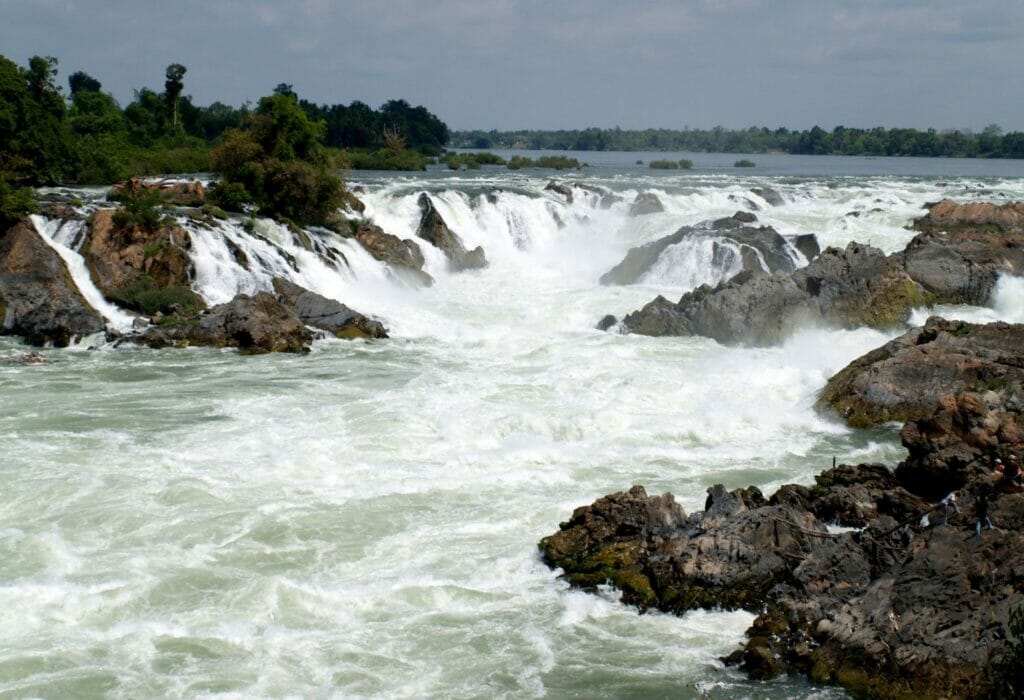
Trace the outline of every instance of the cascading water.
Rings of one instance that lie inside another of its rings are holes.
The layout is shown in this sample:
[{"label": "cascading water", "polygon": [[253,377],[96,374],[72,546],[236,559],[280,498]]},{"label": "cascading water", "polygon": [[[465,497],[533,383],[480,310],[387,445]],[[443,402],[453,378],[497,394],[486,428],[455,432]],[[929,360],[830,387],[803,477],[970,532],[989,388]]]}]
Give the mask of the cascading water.
[{"label": "cascading water", "polygon": [[[443,255],[422,242],[433,287],[416,289],[396,280],[356,242],[322,230],[296,232],[271,222],[178,220],[190,235],[195,289],[209,305],[264,288],[278,275],[385,320],[392,338],[377,343],[318,340],[310,354],[245,357],[225,351],[122,348],[109,352],[42,351],[55,362],[38,368],[0,362],[0,435],[7,446],[0,476],[0,695],[18,697],[94,696],[359,697],[842,697],[793,679],[753,685],[717,660],[737,646],[752,616],[746,613],[643,614],[618,604],[616,591],[574,592],[538,559],[536,543],[582,504],[640,482],[652,493],[672,490],[688,511],[701,508],[708,485],[775,487],[788,482],[806,483],[832,460],[895,463],[903,453],[894,430],[854,431],[812,410],[816,394],[831,374],[891,336],[872,330],[805,330],[774,349],[727,348],[702,338],[651,338],[598,332],[592,327],[605,313],[624,314],[660,294],[675,299],[694,285],[727,277],[737,262],[706,237],[676,248],[636,285],[602,287],[597,280],[632,248],[693,224],[757,206],[758,221],[786,235],[815,232],[824,246],[862,240],[892,252],[914,235],[903,228],[925,203],[945,197],[1024,199],[1024,178],[987,179],[981,196],[976,177],[843,176],[847,161],[835,158],[834,175],[737,177],[728,173],[661,175],[619,167],[573,173],[572,200],[545,188],[549,178],[502,172],[363,177],[365,216],[400,239],[415,236],[423,191],[468,248],[484,246],[489,268],[452,274]],[[73,228],[36,218],[39,232],[62,254],[84,294],[89,285]],[[957,309],[959,313],[1021,321],[1024,293],[1020,278],[1003,277],[989,309]],[[657,191],[666,211],[629,217],[636,193]],[[784,202],[772,207],[751,188],[775,188]],[[24,349],[11,339],[0,339],[0,358]],[[118,309],[102,307],[110,324],[130,322]]]}]

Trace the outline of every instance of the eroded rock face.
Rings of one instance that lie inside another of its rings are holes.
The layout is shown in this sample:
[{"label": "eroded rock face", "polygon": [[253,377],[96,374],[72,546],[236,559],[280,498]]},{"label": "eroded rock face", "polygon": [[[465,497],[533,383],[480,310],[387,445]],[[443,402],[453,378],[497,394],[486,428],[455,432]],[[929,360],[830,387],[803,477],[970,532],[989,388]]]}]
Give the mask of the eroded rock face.
[{"label": "eroded rock face", "polygon": [[192,245],[188,233],[176,224],[161,225],[155,228],[147,228],[131,223],[118,224],[115,218],[116,212],[108,209],[96,211],[92,217],[82,252],[96,285],[106,297],[115,297],[145,274],[157,287],[164,288],[173,286],[189,288],[191,274],[191,262],[188,251]]},{"label": "eroded rock face", "polygon": [[738,212],[731,217],[703,222],[694,226],[684,226],[675,233],[639,247],[632,248],[618,265],[600,277],[601,284],[632,284],[640,281],[669,247],[706,238],[713,239],[722,249],[720,256],[725,267],[725,255],[733,256],[735,248],[739,250],[739,259],[744,270],[764,270],[770,273],[779,271],[792,272],[797,268],[790,244],[771,227],[754,227],[746,225],[756,221],[756,216],[743,212]]},{"label": "eroded rock face", "polygon": [[22,336],[27,343],[40,346],[50,343],[61,347],[66,346],[75,338],[103,331],[105,326],[102,316],[86,302],[74,284],[63,261],[41,237],[29,220],[24,220],[0,235],[0,334]]},{"label": "eroded rock face", "polygon": [[141,343],[155,348],[197,346],[238,348],[243,354],[257,354],[269,352],[307,352],[313,336],[296,314],[270,293],[260,292],[253,296],[239,294],[229,302],[215,306],[194,317],[175,319],[161,325],[152,326],[140,336],[125,336],[124,341]]},{"label": "eroded rock face", "polygon": [[[721,485],[710,489],[705,511],[686,517],[670,494],[650,498],[639,485],[574,511],[572,518],[539,544],[544,561],[562,569],[569,584],[587,589],[609,582],[622,590],[625,603],[677,613],[696,608],[748,609],[758,614],[743,649],[730,657],[755,678],[770,678],[781,673],[805,674],[814,682],[840,684],[858,696],[987,698],[992,690],[991,663],[1004,645],[1010,610],[1020,602],[1019,568],[1024,566],[1024,534],[1017,528],[1024,520],[1024,495],[995,494],[990,510],[1003,530],[987,532],[981,540],[971,540],[973,518],[923,530],[916,523],[932,504],[898,486],[896,477],[882,465],[842,466],[819,475],[816,488],[786,486],[765,503],[748,489],[727,492]],[[963,492],[962,509],[971,514],[981,492],[990,493],[990,480],[969,481]],[[818,513],[832,513],[840,523],[861,525],[863,530],[835,534],[827,532]]]},{"label": "eroded rock face", "polygon": [[180,182],[176,181],[157,180],[141,177],[133,177],[126,181],[114,185],[108,193],[108,200],[117,201],[129,196],[136,196],[146,191],[158,193],[165,202],[174,206],[191,207],[201,207],[205,202],[205,190],[201,182],[197,181]]},{"label": "eroded rock face", "polygon": [[829,248],[819,254],[809,265],[794,272],[793,281],[802,290],[815,300],[823,319],[830,325],[843,328],[866,326],[885,329],[895,327],[904,322],[914,308],[928,304],[932,299],[897,263],[872,246],[850,243],[845,249]]},{"label": "eroded rock face", "polygon": [[908,450],[908,456],[896,469],[897,478],[906,486],[935,500],[953,490],[994,473],[996,457],[1006,462],[1011,454],[1024,456],[1024,427],[1019,404],[1012,402],[1007,406],[994,391],[981,394],[966,392],[955,395],[942,396],[929,414],[906,422],[901,432],[902,443]]},{"label": "eroded rock face", "polygon": [[351,309],[342,303],[313,292],[282,278],[274,278],[273,285],[281,302],[295,313],[304,324],[325,330],[337,337],[346,339],[363,338],[372,339],[387,338],[388,334],[383,324]]},{"label": "eroded rock face", "polygon": [[819,397],[818,406],[835,412],[853,427],[865,427],[891,421],[912,420],[929,416],[941,397],[966,391],[978,393],[994,392],[1000,402],[1013,401],[1015,396],[1020,396],[1024,373],[1024,325],[999,322],[981,325],[932,317],[921,327],[914,329],[857,359],[830,379]]},{"label": "eroded rock face", "polygon": [[376,259],[387,264],[392,274],[417,286],[431,286],[435,280],[422,269],[425,261],[419,245],[411,239],[401,239],[384,231],[378,226],[361,220],[353,230],[346,230],[344,235],[351,235]]},{"label": "eroded rock face", "polygon": [[429,196],[425,193],[420,196],[418,201],[422,214],[420,223],[416,235],[426,240],[446,254],[452,271],[461,271],[486,267],[487,263],[483,249],[479,246],[471,251],[466,250],[460,238],[448,228],[446,223],[434,206]]}]

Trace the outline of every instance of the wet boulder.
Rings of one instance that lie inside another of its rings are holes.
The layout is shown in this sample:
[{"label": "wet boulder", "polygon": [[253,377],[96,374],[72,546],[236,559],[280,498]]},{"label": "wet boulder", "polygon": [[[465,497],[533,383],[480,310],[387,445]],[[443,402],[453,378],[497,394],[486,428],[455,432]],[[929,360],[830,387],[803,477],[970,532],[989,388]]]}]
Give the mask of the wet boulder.
[{"label": "wet boulder", "polygon": [[551,181],[547,183],[544,189],[547,191],[551,191],[563,196],[566,199],[567,203],[573,203],[574,199],[572,188],[563,184]]},{"label": "wet boulder", "polygon": [[197,315],[166,318],[162,323],[151,326],[138,336],[125,336],[123,341],[141,343],[153,348],[199,346],[222,348],[237,348],[242,354],[258,354],[270,352],[307,352],[313,337],[299,317],[272,294],[260,292],[253,296],[239,294],[229,302],[212,307]]},{"label": "wet boulder", "polygon": [[915,328],[853,361],[829,380],[819,396],[818,406],[836,413],[852,426],[865,427],[892,421],[906,421],[929,416],[942,396],[971,392],[982,394],[992,392],[999,403],[1012,402],[1021,394],[1024,377],[1024,325],[998,322],[979,325],[930,317],[924,326]]},{"label": "wet boulder", "polygon": [[63,260],[42,238],[27,218],[0,235],[0,334],[21,336],[29,344],[40,346],[50,343],[57,346],[67,346],[73,339],[102,331],[105,327],[104,319],[84,298],[74,283]]},{"label": "wet boulder", "polygon": [[656,194],[649,192],[644,192],[637,195],[629,207],[629,216],[642,216],[665,211],[664,205]]},{"label": "wet boulder", "polygon": [[432,244],[443,252],[448,259],[450,268],[454,271],[461,271],[486,267],[487,263],[483,249],[479,246],[471,251],[467,251],[462,241],[458,235],[451,231],[441,215],[434,206],[430,196],[423,192],[418,201],[421,212],[421,218],[416,235]]},{"label": "wet boulder", "polygon": [[738,212],[732,216],[712,221],[705,221],[693,226],[684,226],[674,233],[641,246],[630,249],[624,259],[600,278],[601,284],[632,284],[640,281],[655,265],[667,249],[679,245],[697,245],[703,241],[712,240],[714,247],[714,265],[717,270],[733,269],[738,265],[741,270],[763,270],[769,273],[780,272],[793,272],[796,268],[796,258],[794,250],[787,240],[770,226],[754,227],[748,225],[756,221],[756,217],[745,212]]},{"label": "wet boulder", "polygon": [[987,203],[956,204],[950,200],[944,200],[931,206],[925,216],[915,220],[911,227],[921,232],[900,252],[893,256],[906,270],[908,274],[932,294],[939,303],[986,305],[1000,274],[1024,275],[1024,202],[998,205]]},{"label": "wet boulder", "polygon": [[792,277],[795,284],[815,301],[825,322],[836,327],[847,328],[862,326],[889,329],[905,323],[914,308],[928,305],[933,298],[901,268],[897,262],[872,246],[851,242],[845,249],[829,248],[819,254],[811,263],[795,272]]},{"label": "wet boulder", "polygon": [[327,331],[336,337],[347,339],[363,338],[370,339],[388,338],[388,334],[383,324],[351,309],[337,300],[327,298],[282,278],[274,278],[273,283],[274,289],[282,303],[294,312],[304,324]]},{"label": "wet boulder", "polygon": [[760,187],[756,188],[752,188],[751,192],[765,201],[768,205],[773,207],[778,206],[782,206],[785,202],[780,193],[773,189],[766,187]]},{"label": "wet boulder", "polygon": [[401,239],[384,231],[378,226],[364,220],[357,220],[351,227],[346,223],[342,230],[344,235],[354,238],[374,258],[386,264],[391,274],[416,286],[431,286],[435,280],[422,269],[425,261],[418,243],[410,239]]}]

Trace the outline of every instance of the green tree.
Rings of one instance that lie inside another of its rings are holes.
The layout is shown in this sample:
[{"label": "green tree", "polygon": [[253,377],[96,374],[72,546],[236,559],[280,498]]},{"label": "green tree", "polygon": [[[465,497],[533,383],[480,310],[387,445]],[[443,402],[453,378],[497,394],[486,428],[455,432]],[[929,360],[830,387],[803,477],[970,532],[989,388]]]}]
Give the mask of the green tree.
[{"label": "green tree", "polygon": [[171,118],[171,124],[172,128],[177,128],[178,124],[178,115],[179,99],[184,88],[183,77],[187,71],[186,67],[180,64],[175,63],[168,66],[165,73],[166,78],[165,85],[165,98]]},{"label": "green tree", "polygon": [[229,129],[213,153],[213,168],[220,178],[211,190],[211,199],[226,209],[238,210],[245,204],[254,205],[262,215],[283,218],[304,224],[327,225],[343,202],[344,183],[331,169],[331,161],[322,143],[327,126],[321,121],[311,121],[292,95],[275,94],[261,99],[255,112],[241,129]]},{"label": "green tree", "polygon": [[80,92],[101,92],[102,86],[100,82],[88,74],[82,71],[77,71],[69,76],[68,80],[70,92],[72,98]]}]

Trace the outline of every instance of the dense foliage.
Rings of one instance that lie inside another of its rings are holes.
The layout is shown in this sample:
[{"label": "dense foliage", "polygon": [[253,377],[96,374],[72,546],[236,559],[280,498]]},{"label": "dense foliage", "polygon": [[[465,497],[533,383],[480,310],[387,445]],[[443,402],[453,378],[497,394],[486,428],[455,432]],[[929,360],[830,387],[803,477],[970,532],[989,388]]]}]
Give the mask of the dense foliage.
[{"label": "dense foliage", "polygon": [[210,190],[211,201],[227,210],[240,210],[249,204],[263,215],[287,219],[297,223],[323,225],[343,203],[344,187],[323,144],[326,125],[319,121],[311,121],[292,95],[277,93],[261,99],[256,110],[239,129],[229,129],[211,155],[213,168],[220,178]]},{"label": "dense foliage", "polygon": [[745,153],[780,152],[794,154],[1024,158],[1024,132],[1004,133],[998,125],[989,125],[979,134],[957,130],[946,131],[884,128],[858,129],[839,126],[830,132],[816,126],[809,130],[793,131],[783,128],[771,130],[762,126],[732,131],[723,128],[674,130],[664,129],[629,130],[589,128],[582,130],[538,131],[464,131],[452,133],[454,147],[479,148],[520,148],[546,150],[609,151],[667,151]]},{"label": "dense foliage", "polygon": [[[135,91],[133,102],[122,108],[97,79],[80,69],[69,76],[67,96],[57,83],[58,65],[56,58],[33,56],[24,68],[0,55],[0,178],[14,185],[46,185],[59,183],[108,184],[136,175],[209,171],[211,150],[229,130],[241,128],[255,115],[249,104],[236,108],[217,101],[206,107],[197,106],[185,92],[187,68],[178,62],[167,66],[162,92],[144,86]],[[319,105],[299,100],[288,84],[279,84],[274,96],[291,97],[310,123],[323,123],[318,142],[336,148],[363,149],[361,156],[348,159],[355,168],[367,161],[367,168],[384,165],[392,169],[424,169],[427,155],[439,154],[450,138],[447,125],[420,105],[415,107],[403,100],[389,100],[377,111],[360,102],[344,105]],[[393,147],[396,137],[409,153],[397,153]]]},{"label": "dense foliage", "polygon": [[1009,626],[1012,637],[1008,642],[1003,654],[995,661],[993,670],[997,695],[1002,698],[1019,698],[1024,697],[1024,605],[1011,611],[1009,621]]}]

